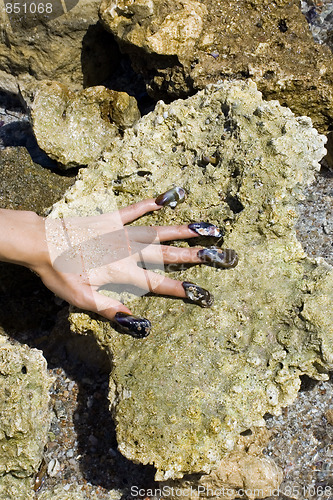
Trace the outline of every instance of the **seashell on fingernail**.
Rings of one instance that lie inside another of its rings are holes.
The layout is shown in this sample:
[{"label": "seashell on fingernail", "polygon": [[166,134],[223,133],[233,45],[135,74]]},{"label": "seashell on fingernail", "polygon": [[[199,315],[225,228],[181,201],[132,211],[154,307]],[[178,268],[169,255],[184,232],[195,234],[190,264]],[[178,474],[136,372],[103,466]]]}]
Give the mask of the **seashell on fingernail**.
[{"label": "seashell on fingernail", "polygon": [[115,323],[119,326],[123,333],[128,334],[136,338],[143,338],[148,336],[151,330],[151,323],[148,319],[135,316],[127,313],[121,312],[117,312],[114,319]]},{"label": "seashell on fingernail", "polygon": [[214,301],[214,297],[207,290],[202,288],[195,284],[188,282],[184,281],[182,284],[187,298],[193,302],[198,304],[202,307],[206,308],[212,305]]},{"label": "seashell on fingernail", "polygon": [[171,189],[160,195],[156,198],[155,202],[157,205],[166,206],[170,206],[171,208],[175,208],[178,204],[183,202],[185,199],[185,191],[183,188],[179,187],[175,187]]},{"label": "seashell on fingernail", "polygon": [[206,248],[198,251],[197,256],[205,263],[214,264],[218,267],[227,268],[231,268],[235,267],[238,263],[238,255],[234,250],[230,249],[218,249]]},{"label": "seashell on fingernail", "polygon": [[194,223],[191,223],[188,225],[189,229],[195,231],[198,235],[202,236],[221,237],[224,235],[224,232],[218,228],[218,227],[213,224],[205,222],[198,222]]}]

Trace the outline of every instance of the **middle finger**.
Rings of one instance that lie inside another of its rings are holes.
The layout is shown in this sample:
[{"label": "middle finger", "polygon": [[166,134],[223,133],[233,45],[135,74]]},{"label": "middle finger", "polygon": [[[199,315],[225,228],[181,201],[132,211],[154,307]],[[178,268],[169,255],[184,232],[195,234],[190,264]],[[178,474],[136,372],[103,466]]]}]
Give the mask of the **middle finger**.
[{"label": "middle finger", "polygon": [[166,226],[156,226],[152,227],[142,226],[126,226],[130,239],[143,243],[154,243],[182,239],[187,239],[202,236],[209,236],[219,238],[223,236],[223,231],[212,224],[204,222],[200,222],[196,223],[192,223],[188,225]]}]

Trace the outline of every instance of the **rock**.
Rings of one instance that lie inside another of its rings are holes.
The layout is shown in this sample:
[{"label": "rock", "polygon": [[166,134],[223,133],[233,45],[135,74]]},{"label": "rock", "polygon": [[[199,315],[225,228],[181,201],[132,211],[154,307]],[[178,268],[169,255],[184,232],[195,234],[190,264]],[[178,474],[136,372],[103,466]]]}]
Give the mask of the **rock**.
[{"label": "rock", "polygon": [[68,187],[73,183],[75,179],[59,175],[48,170],[33,162],[26,148],[22,147],[8,147],[1,151],[0,162],[0,207],[5,208],[19,210],[30,210],[34,211],[40,215],[45,214],[46,209],[51,206],[60,199]]},{"label": "rock", "polygon": [[38,470],[47,440],[47,435],[50,425],[49,390],[52,380],[47,373],[46,360],[39,351],[9,340],[2,332],[0,339],[0,499],[14,498],[23,500],[33,498],[32,477]]},{"label": "rock", "polygon": [[327,420],[330,425],[333,425],[333,408],[329,408],[325,413],[325,416]]},{"label": "rock", "polygon": [[161,483],[161,487],[170,492],[169,497],[175,499],[180,497],[184,500],[195,500],[201,498],[217,498],[221,500],[231,500],[242,497],[253,499],[265,498],[277,492],[282,480],[282,472],[272,459],[260,456],[262,450],[267,444],[271,433],[264,429],[257,428],[246,437],[240,436],[235,450],[224,458],[217,469],[209,475],[195,476],[188,476],[184,479],[169,481]]},{"label": "rock", "polygon": [[[148,338],[138,340],[115,331],[111,323],[96,316],[74,311],[70,318],[73,330],[83,334],[92,332],[111,358],[110,401],[116,428],[119,450],[130,460],[156,466],[156,480],[180,479],[184,474],[209,474],[217,470],[226,456],[234,450],[240,434],[256,426],[266,426],[263,417],[267,412],[277,416],[283,407],[293,402],[300,387],[300,375],[305,374],[316,379],[326,379],[333,366],[332,335],[332,268],[321,259],[313,260],[306,255],[296,237],[294,226],[297,216],[296,206],[306,185],[310,184],[324,154],[326,138],[317,134],[308,117],[297,117],[276,101],[264,102],[253,82],[225,82],[213,85],[191,97],[171,104],[158,103],[154,112],[145,116],[113,143],[112,150],[103,154],[103,158],[80,172],[78,181],[54,207],[52,216],[92,215],[114,210],[144,198],[154,197],[174,185],[182,186],[187,192],[187,201],[174,210],[167,208],[147,215],[133,224],[159,225],[180,224],[204,220],[225,228],[224,247],[236,249],[240,262],[235,269],[223,270],[201,265],[170,268],[167,274],[174,279],[193,282],[211,291],[215,297],[213,307],[205,309],[173,298],[153,296],[127,298],[126,303],[137,316],[149,318],[154,329]],[[196,244],[209,245],[207,240],[198,238]],[[203,162],[203,157],[214,157],[213,163]],[[175,244],[189,246],[184,240]]]},{"label": "rock", "polygon": [[0,478],[0,500],[35,500],[35,496],[33,487],[34,481],[33,477],[21,478],[17,478],[10,474],[6,474]]},{"label": "rock", "polygon": [[106,28],[114,34],[122,50],[130,55],[134,69],[144,75],[150,94],[158,99],[171,99],[185,96],[223,78],[250,78],[255,81],[266,99],[278,99],[282,105],[288,105],[297,115],[309,115],[318,129],[323,132],[327,131],[332,123],[333,115],[333,69],[332,54],[328,48],[315,43],[306,20],[298,6],[287,0],[280,0],[274,3],[260,0],[227,1],[203,0],[170,0],[166,2],[141,0],[134,2],[127,1],[103,0],[100,9],[101,20]]},{"label": "rock", "polygon": [[[15,18],[10,14],[6,14],[5,5],[1,2],[0,11],[1,30],[0,35],[0,90],[14,93],[18,93],[18,83],[22,84],[45,79],[53,79],[68,85],[73,89],[80,89],[84,86],[98,85],[110,76],[115,69],[119,62],[119,50],[112,37],[101,27],[98,17],[99,0],[79,0],[71,10],[67,2],[68,12],[64,14],[63,7],[67,3],[58,1],[50,3],[53,10],[46,18],[34,19],[27,15],[20,15]],[[14,5],[8,1],[6,5]],[[23,9],[25,4],[19,5]]]},{"label": "rock", "polygon": [[53,159],[57,161],[64,168],[69,168],[86,164],[98,158],[105,147],[110,145],[119,134],[119,130],[131,126],[141,117],[135,98],[123,92],[117,92],[101,86],[93,87],[77,92],[73,92],[66,86],[54,81],[43,81],[31,90],[23,90],[23,96],[30,110],[33,129],[39,146]]}]

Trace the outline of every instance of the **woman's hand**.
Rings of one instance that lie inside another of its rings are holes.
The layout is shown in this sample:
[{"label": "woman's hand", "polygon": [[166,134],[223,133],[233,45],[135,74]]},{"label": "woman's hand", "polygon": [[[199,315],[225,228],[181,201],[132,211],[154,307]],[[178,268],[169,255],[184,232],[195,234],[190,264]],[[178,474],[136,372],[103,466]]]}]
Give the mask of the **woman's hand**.
[{"label": "woman's hand", "polygon": [[[236,266],[238,261],[237,254],[232,250],[221,250],[197,248],[178,248],[160,244],[171,240],[192,238],[202,234],[218,238],[222,236],[220,229],[206,222],[196,222],[188,225],[159,227],[139,226],[124,226],[148,212],[158,210],[167,205],[174,207],[185,199],[185,191],[181,188],[174,188],[154,199],[148,199],[122,209],[116,212],[90,217],[76,217],[61,219],[39,219],[38,230],[35,236],[36,252],[17,262],[30,268],[38,274],[46,286],[58,296],[79,308],[96,312],[108,319],[114,321],[124,332],[140,338],[148,335],[152,326],[148,319],[135,317],[123,303],[99,293],[98,289],[107,283],[122,284],[138,287],[144,291],[188,299],[203,307],[209,307],[213,302],[213,297],[208,291],[192,283],[177,281],[147,269],[149,264],[158,265],[163,269],[164,264],[182,264],[209,263],[218,267],[228,268]],[[31,242],[26,246],[31,250]],[[142,263],[145,268],[137,266]]]}]

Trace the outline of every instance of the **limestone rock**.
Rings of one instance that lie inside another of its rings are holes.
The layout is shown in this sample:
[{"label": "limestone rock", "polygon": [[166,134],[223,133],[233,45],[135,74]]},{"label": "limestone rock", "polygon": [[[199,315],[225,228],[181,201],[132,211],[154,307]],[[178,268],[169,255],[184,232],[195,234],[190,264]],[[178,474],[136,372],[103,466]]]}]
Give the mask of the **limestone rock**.
[{"label": "limestone rock", "polygon": [[33,477],[18,478],[10,474],[6,474],[0,478],[0,500],[35,500],[35,496],[33,487],[34,481]]},{"label": "limestone rock", "polygon": [[10,498],[25,499],[32,498],[31,476],[37,472],[41,461],[50,424],[49,397],[49,388],[52,381],[47,372],[45,359],[37,349],[31,349],[27,346],[12,342],[1,334],[0,339],[0,499],[6,499]]},{"label": "limestone rock", "polygon": [[217,469],[209,475],[196,476],[188,476],[184,479],[169,481],[161,484],[161,488],[170,492],[169,497],[175,499],[180,497],[184,500],[196,500],[200,498],[209,498],[223,500],[231,500],[242,497],[253,499],[265,498],[274,494],[278,489],[282,481],[282,472],[272,459],[260,456],[262,450],[267,444],[271,433],[265,429],[256,428],[246,437],[240,436],[235,450],[224,458]]},{"label": "limestone rock", "polygon": [[[115,3],[103,0],[100,9],[102,18],[111,31],[115,33],[120,40],[124,34],[126,41],[139,48],[145,48],[146,52],[162,55],[174,55],[185,58],[188,51],[193,51],[197,40],[201,34],[204,20],[207,15],[207,9],[205,5],[196,0],[183,0],[177,6],[177,1],[172,0],[168,3],[163,4],[151,1],[144,0],[134,3],[123,0]],[[141,24],[142,19],[150,19],[150,21]],[[155,26],[149,25],[152,20]]]},{"label": "limestone rock", "polygon": [[320,132],[328,130],[333,118],[333,61],[331,51],[326,47],[315,43],[305,18],[296,4],[287,0],[273,2],[258,0],[220,0],[169,0],[162,2],[155,0],[139,0],[135,2],[127,0],[103,0],[100,9],[101,20],[106,28],[114,34],[122,50],[130,55],[134,68],[145,76],[149,91],[154,97],[163,99],[185,96],[223,78],[250,78],[255,81],[266,99],[278,99],[281,104],[289,106],[297,115],[309,115]]},{"label": "limestone rock", "polygon": [[[77,2],[56,0],[50,3],[53,11],[45,17],[45,13],[40,15],[41,19],[31,19],[31,15],[19,15],[14,19],[12,14],[6,14],[5,4],[13,5],[13,2],[0,2],[0,89],[8,92],[17,93],[18,89],[17,83],[26,83],[37,80],[53,79],[68,85],[73,89],[80,89],[84,86],[98,85],[112,74],[119,61],[119,50],[112,38],[101,26],[98,19],[99,0],[81,0]],[[25,4],[19,4],[23,10]],[[66,5],[67,13],[63,12]]]},{"label": "limestone rock", "polygon": [[[226,229],[223,247],[236,249],[239,256],[239,266],[228,271],[200,265],[167,269],[167,275],[178,280],[195,282],[215,295],[214,305],[206,310],[178,299],[156,296],[127,298],[126,303],[134,313],[151,321],[154,329],[148,338],[138,340],[115,331],[111,323],[96,316],[77,311],[71,315],[72,329],[84,334],[92,332],[111,357],[110,401],[116,427],[119,449],[128,459],[157,467],[156,479],[165,480],[193,473],[207,474],[217,470],[224,457],[234,450],[240,433],[265,424],[263,416],[267,412],[276,415],[296,398],[302,373],[317,379],[327,379],[328,370],[332,369],[332,301],[333,269],[322,260],[312,260],[306,255],[296,237],[294,226],[297,216],[296,205],[305,186],[312,182],[325,151],[325,137],[318,134],[307,117],[297,117],[276,101],[264,102],[253,82],[233,81],[210,86],[185,100],[178,100],[169,105],[159,102],[154,112],[145,116],[115,141],[110,152],[105,152],[102,159],[81,171],[77,182],[54,208],[51,216],[90,215],[111,211],[142,199],[154,197],[174,185],[184,186],[188,200],[174,210],[167,208],[147,215],[133,224],[150,225],[183,224],[201,220],[208,221]],[[195,242],[175,242],[180,246],[213,244],[199,237]],[[206,158],[215,157],[211,164]]]},{"label": "limestone rock", "polygon": [[105,147],[110,145],[119,133],[119,129],[131,126],[139,119],[140,115],[135,98],[123,92],[118,92],[107,89],[103,86],[91,87],[78,92],[73,92],[67,87],[57,82],[51,81],[44,81],[31,89],[22,91],[23,96],[30,109],[32,125],[39,146],[53,159],[59,162],[60,166],[67,168],[84,165],[98,158]]}]

